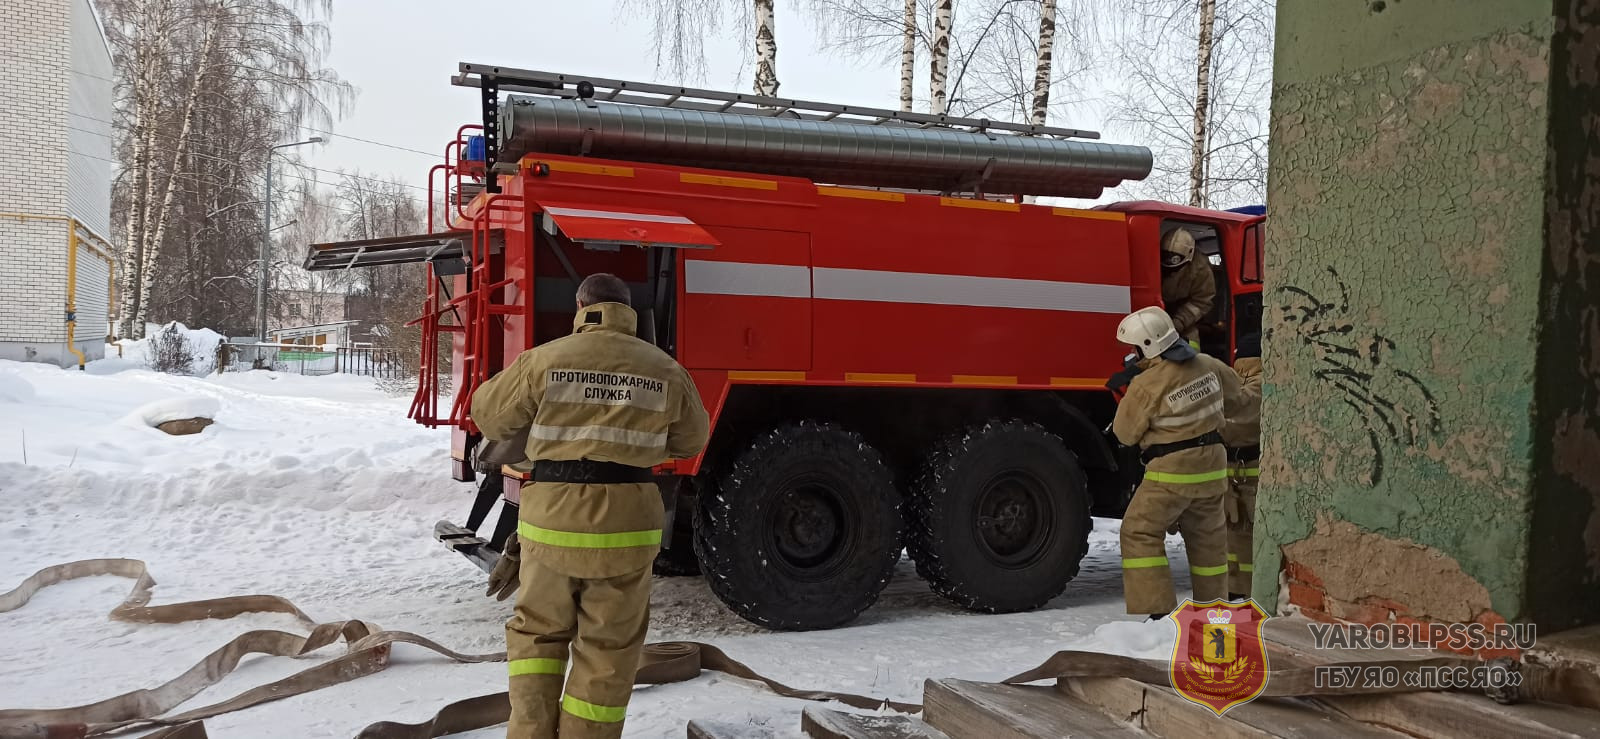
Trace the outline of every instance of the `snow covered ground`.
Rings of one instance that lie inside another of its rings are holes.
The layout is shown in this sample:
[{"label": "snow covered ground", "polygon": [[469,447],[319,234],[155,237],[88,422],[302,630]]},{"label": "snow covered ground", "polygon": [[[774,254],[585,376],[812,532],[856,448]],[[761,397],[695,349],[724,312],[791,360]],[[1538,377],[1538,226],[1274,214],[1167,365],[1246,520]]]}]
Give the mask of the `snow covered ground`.
[{"label": "snow covered ground", "polygon": [[[0,361],[0,593],[43,566],[92,557],[144,558],[157,581],[156,604],[247,593],[282,594],[319,621],[355,618],[426,635],[465,653],[500,651],[509,604],[483,598],[483,574],[430,538],[438,519],[463,519],[471,487],[448,479],[447,433],[416,426],[404,417],[409,398],[390,397],[360,377],[311,377],[255,372],[196,378],[155,374],[128,360],[105,360],[84,373]],[[727,612],[697,577],[656,580],[651,638],[710,641],[764,674],[787,684],[917,701],[926,677],[996,680],[1032,666],[1059,649],[1089,649],[1153,658],[1166,657],[1173,636],[1167,623],[1143,624],[1122,614],[1116,521],[1098,520],[1081,574],[1065,594],[1038,612],[990,617],[959,611],[929,592],[906,562],[877,605],[849,627],[823,632],[772,634]],[[105,618],[130,588],[127,580],[103,576],[52,587],[0,620],[8,652],[0,668],[0,708],[39,708],[82,704],[170,679],[225,641],[249,629],[302,630],[287,616],[264,615],[173,625],[123,624]],[[349,737],[374,720],[422,720],[449,701],[505,689],[504,664],[458,665],[402,644],[389,670],[351,683],[206,721],[214,737]],[[638,689],[629,709],[628,737],[682,737],[688,719],[707,718],[797,737],[802,702],[776,697],[753,683],[709,673],[694,682]],[[307,667],[306,661],[254,657],[187,707],[207,704]],[[216,423],[194,437],[170,437],[148,426],[148,419],[174,410],[174,404],[214,410]],[[1187,570],[1175,540],[1168,545],[1176,570]],[[327,659],[340,649],[332,646],[307,659]],[[503,736],[503,728],[473,733],[473,737]]]}]

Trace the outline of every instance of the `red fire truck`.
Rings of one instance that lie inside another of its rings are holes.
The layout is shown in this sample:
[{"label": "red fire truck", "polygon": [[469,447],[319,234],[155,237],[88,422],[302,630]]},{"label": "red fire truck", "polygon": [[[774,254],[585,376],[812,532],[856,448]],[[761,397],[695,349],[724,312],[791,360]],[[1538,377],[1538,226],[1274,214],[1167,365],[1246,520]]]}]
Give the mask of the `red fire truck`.
[{"label": "red fire truck", "polygon": [[[1022,196],[1098,197],[1102,189],[1149,173],[1147,149],[1098,143],[1092,131],[1018,125],[464,64],[455,83],[480,88],[484,124],[460,129],[429,181],[440,193],[424,235],[311,246],[308,270],[426,261],[430,289],[421,319],[424,367],[410,415],[423,425],[452,427],[453,477],[480,484],[465,526],[440,522],[438,538],[487,569],[514,527],[523,468],[477,463],[480,438],[468,413],[473,390],[524,350],[570,333],[576,286],[588,273],[612,272],[631,284],[642,337],[667,351],[689,370],[714,422],[704,454],[657,469],[672,514],[658,573],[703,573],[718,597],[744,618],[777,629],[827,628],[849,622],[875,601],[905,550],[934,591],[963,607],[991,613],[1034,609],[1064,592],[1086,551],[1092,516],[1120,516],[1142,471],[1135,454],[1108,438],[1116,401],[1104,382],[1123,365],[1114,327],[1130,309],[1161,304],[1158,241],[1171,228],[1189,229],[1216,274],[1219,300],[1201,335],[1205,352],[1231,358],[1235,337],[1260,330],[1261,216],[1138,201],[1085,209],[1024,204]],[[436,357],[449,341],[453,396],[440,393]],[[497,503],[497,524],[480,536]]]}]

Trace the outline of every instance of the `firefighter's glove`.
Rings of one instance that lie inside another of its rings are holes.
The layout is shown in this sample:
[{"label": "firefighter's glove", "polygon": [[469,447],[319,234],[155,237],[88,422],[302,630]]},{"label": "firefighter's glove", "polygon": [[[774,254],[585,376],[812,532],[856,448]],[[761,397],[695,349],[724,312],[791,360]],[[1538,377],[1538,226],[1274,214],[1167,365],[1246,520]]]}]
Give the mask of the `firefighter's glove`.
[{"label": "firefighter's glove", "polygon": [[489,577],[486,595],[503,602],[519,587],[520,551],[520,537],[514,535],[509,537],[499,558]]},{"label": "firefighter's glove", "polygon": [[1107,388],[1116,391],[1122,391],[1131,383],[1132,379],[1144,370],[1138,366],[1138,354],[1130,354],[1125,357],[1123,370],[1113,375],[1106,383]]}]

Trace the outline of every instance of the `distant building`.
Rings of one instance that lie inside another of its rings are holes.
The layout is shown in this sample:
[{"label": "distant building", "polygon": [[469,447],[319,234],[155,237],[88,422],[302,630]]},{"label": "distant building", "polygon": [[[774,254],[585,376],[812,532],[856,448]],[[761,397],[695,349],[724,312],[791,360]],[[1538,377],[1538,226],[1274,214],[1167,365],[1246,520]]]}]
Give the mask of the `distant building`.
[{"label": "distant building", "polygon": [[286,289],[277,289],[270,293],[274,302],[279,324],[288,325],[298,325],[339,322],[346,319],[346,293],[338,292]]},{"label": "distant building", "polygon": [[110,333],[113,265],[109,236],[114,68],[108,44],[90,0],[28,0],[24,2],[0,2],[0,168],[0,359],[48,362],[68,366],[103,357],[105,340]]},{"label": "distant building", "polygon": [[356,321],[336,321],[323,323],[280,328],[269,331],[269,341],[279,344],[290,344],[307,347],[307,351],[332,352],[340,348],[349,348],[353,346],[351,331]]}]

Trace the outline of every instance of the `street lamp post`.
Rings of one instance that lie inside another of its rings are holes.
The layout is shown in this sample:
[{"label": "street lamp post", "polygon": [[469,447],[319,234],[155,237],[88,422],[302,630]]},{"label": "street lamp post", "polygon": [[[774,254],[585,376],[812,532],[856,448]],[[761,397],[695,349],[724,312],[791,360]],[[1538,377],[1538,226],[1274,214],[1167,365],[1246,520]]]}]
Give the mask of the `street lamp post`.
[{"label": "street lamp post", "polygon": [[266,284],[268,277],[268,259],[272,228],[271,224],[272,212],[272,159],[277,150],[292,147],[323,142],[322,137],[312,137],[304,141],[275,145],[268,149],[266,176],[266,191],[264,203],[265,223],[259,248],[258,269],[258,280],[256,292],[256,324],[258,340],[265,342],[267,337],[266,324]]}]

